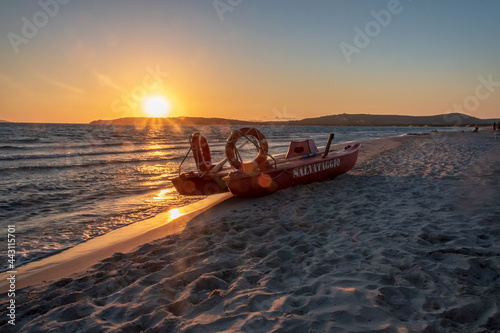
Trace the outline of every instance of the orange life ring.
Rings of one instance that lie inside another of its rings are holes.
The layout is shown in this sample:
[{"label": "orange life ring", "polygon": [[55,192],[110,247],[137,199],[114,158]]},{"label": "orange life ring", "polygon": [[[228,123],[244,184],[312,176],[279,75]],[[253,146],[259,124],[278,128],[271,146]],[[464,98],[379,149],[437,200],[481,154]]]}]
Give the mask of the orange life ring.
[{"label": "orange life ring", "polygon": [[[269,149],[267,140],[263,133],[258,130],[259,129],[246,127],[238,130],[233,131],[231,135],[227,140],[225,149],[227,158],[232,166],[236,169],[244,171],[249,172],[253,171],[258,168],[262,170],[265,168],[264,164],[267,160],[267,154]],[[251,136],[257,139],[259,143],[260,148],[257,157],[252,162],[244,163],[240,162],[237,157],[237,152],[236,143],[238,139],[245,136]]]},{"label": "orange life ring", "polygon": [[212,168],[212,164],[210,150],[205,136],[200,132],[196,132],[191,135],[190,140],[191,147],[193,151],[193,156],[198,170],[204,172],[208,171]]}]

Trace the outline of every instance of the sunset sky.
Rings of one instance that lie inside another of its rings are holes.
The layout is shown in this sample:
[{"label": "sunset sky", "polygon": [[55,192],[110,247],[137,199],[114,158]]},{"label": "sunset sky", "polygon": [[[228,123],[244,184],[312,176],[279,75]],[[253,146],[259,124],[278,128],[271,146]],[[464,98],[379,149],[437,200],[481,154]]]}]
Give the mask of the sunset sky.
[{"label": "sunset sky", "polygon": [[431,115],[449,112],[461,112],[481,118],[500,118],[500,2],[496,0],[471,1],[465,0],[286,1],[242,0],[192,0],[179,1],[157,0],[84,0],[7,0],[0,3],[0,119],[21,122],[87,123],[93,120],[149,115],[145,103],[154,96],[162,96],[161,107],[168,111],[167,116],[200,116],[257,120],[296,119],[343,113]]}]

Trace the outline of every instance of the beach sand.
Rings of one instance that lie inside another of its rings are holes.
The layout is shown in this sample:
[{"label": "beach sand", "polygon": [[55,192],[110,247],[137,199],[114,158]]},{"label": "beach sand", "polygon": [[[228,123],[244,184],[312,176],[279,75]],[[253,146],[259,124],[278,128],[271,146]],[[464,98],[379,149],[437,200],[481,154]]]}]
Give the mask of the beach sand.
[{"label": "beach sand", "polygon": [[[396,332],[500,332],[500,141],[487,131],[478,133],[442,133],[377,140],[363,143],[357,165],[351,172],[330,181],[287,189],[266,197],[251,199],[230,198],[193,218],[182,231],[148,243],[129,253],[117,253],[82,272],[48,284],[28,287],[16,293],[16,326],[9,327],[3,314],[0,330],[28,332]],[[6,308],[8,299],[2,296],[2,309]]]}]

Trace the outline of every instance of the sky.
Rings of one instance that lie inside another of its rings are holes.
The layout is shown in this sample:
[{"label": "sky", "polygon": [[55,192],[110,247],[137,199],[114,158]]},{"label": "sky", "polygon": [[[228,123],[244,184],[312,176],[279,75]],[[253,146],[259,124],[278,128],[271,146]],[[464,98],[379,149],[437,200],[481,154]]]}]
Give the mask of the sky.
[{"label": "sky", "polygon": [[469,1],[465,0],[316,0],[308,1],[286,0],[187,0],[181,1],[159,0],[0,0],[0,119],[14,122],[87,123],[93,120],[152,115],[143,104],[154,96],[162,96],[168,105],[166,116],[220,117],[247,120],[277,120],[298,119],[345,113],[424,115],[460,112],[481,118],[500,118],[500,2],[496,0]]}]

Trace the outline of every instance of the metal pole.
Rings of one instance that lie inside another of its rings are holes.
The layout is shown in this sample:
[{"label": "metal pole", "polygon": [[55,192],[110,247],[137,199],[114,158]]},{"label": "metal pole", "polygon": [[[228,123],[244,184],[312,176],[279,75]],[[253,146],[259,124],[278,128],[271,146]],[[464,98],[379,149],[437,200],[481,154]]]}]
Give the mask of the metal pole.
[{"label": "metal pole", "polygon": [[323,157],[324,158],[326,158],[329,152],[331,143],[334,137],[334,133],[330,133],[325,150]]}]

